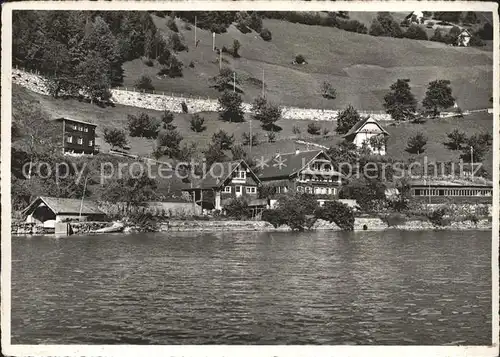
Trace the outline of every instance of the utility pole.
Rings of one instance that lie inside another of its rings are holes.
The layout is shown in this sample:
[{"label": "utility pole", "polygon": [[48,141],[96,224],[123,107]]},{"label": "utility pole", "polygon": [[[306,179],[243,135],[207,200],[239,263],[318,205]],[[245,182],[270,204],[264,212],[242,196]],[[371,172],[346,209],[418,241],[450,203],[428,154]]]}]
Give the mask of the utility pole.
[{"label": "utility pole", "polygon": [[195,46],[196,48],[197,40],[197,27],[196,29],[197,23],[197,16],[195,16],[194,32],[194,40]]},{"label": "utility pole", "polygon": [[265,84],[264,79],[264,69],[262,69],[262,97],[265,97],[265,86],[264,82]]},{"label": "utility pole", "polygon": [[249,122],[250,128],[249,145],[250,145],[249,150],[250,154],[251,153],[252,147],[252,119],[250,118]]},{"label": "utility pole", "polygon": [[474,166],[473,168],[474,162],[473,151],[474,151],[472,146],[470,146],[471,158],[471,177],[473,180],[474,170]]},{"label": "utility pole", "polygon": [[215,51],[215,32],[213,32],[213,45],[212,50]]}]

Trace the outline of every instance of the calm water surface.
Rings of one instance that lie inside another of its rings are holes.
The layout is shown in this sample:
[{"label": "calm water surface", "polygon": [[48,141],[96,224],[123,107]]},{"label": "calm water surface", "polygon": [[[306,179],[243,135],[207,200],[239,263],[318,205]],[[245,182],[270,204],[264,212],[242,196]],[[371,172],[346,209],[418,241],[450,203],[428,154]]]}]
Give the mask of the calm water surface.
[{"label": "calm water surface", "polygon": [[320,344],[491,344],[491,232],[395,232],[246,233],[165,233],[95,236],[77,236],[57,239],[50,237],[13,237],[12,304],[12,343],[76,344]]}]

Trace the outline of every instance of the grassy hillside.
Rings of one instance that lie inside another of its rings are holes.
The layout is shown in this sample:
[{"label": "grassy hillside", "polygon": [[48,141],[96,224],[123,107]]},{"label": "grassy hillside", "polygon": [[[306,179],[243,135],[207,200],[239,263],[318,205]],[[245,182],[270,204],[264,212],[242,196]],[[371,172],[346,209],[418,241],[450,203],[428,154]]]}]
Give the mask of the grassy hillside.
[{"label": "grassy hillside", "polygon": [[[283,105],[338,109],[350,103],[361,110],[382,110],[383,95],[397,78],[409,78],[414,92],[420,101],[423,97],[427,83],[438,78],[451,79],[453,91],[459,105],[465,109],[485,108],[490,106],[489,100],[492,90],[492,53],[475,48],[457,48],[434,42],[378,37],[348,32],[334,28],[296,24],[283,21],[264,19],[264,27],[271,29],[273,39],[269,42],[263,41],[257,33],[243,34],[231,25],[226,33],[216,36],[216,46],[220,48],[224,45],[230,49],[235,38],[241,43],[240,58],[235,60],[228,54],[224,54],[225,64],[235,69],[242,79],[243,97],[245,101],[251,101],[261,93],[261,83],[263,69],[267,97]],[[147,74],[153,78],[153,83],[157,90],[199,96],[218,97],[218,92],[210,86],[209,79],[217,74],[219,69],[218,56],[212,49],[212,34],[208,31],[197,29],[197,37],[200,41],[198,47],[194,47],[194,29],[186,30],[181,20],[176,20],[180,33],[189,47],[189,51],[177,54],[185,65],[183,78],[173,78],[160,79],[155,76],[160,66],[148,67],[140,60],[125,63],[125,86],[130,88],[141,74]],[[323,81],[329,81],[337,90],[337,100],[328,100],[321,97],[320,87]],[[153,16],[154,22],[162,33],[168,36],[170,32],[166,25],[167,19]],[[292,62],[297,54],[304,55],[309,64],[295,66]],[[192,60],[195,68],[187,67]],[[352,19],[357,16],[351,12]]]},{"label": "grassy hillside", "polygon": [[[459,152],[449,150],[442,143],[447,141],[447,133],[457,129],[470,135],[477,132],[492,132],[493,128],[492,114],[482,112],[473,114],[460,119],[456,118],[449,118],[430,120],[423,124],[403,123],[395,125],[391,124],[382,124],[390,134],[387,151],[390,156],[397,160],[407,161],[412,155],[405,151],[406,146],[409,138],[420,131],[429,138],[426,151],[421,157],[426,155],[429,161],[436,160],[440,161],[459,160]],[[42,107],[53,118],[62,116],[97,123],[97,138],[96,143],[101,145],[102,150],[106,152],[110,147],[102,141],[102,132],[105,127],[116,127],[126,129],[127,114],[137,114],[143,111],[159,118],[161,113],[156,111],[120,106],[103,108],[74,100],[55,99],[31,92],[14,84],[13,89],[13,107],[24,101],[38,101]],[[329,137],[313,136],[307,133],[307,125],[313,121],[289,120],[281,120],[276,123],[283,129],[278,135],[278,141],[274,143],[265,142],[265,133],[260,127],[258,122],[253,121],[253,132],[258,133],[260,144],[252,148],[251,154],[256,157],[273,155],[277,152],[293,152],[296,148],[305,149],[304,145],[296,144],[295,140],[303,140],[320,144],[329,147],[337,144],[343,139],[335,133],[336,122],[316,122],[320,127],[330,129]],[[199,150],[203,150],[209,143],[213,134],[221,129],[233,134],[237,143],[241,143],[241,134],[249,130],[249,122],[239,123],[233,123],[223,122],[218,119],[218,113],[210,112],[201,114],[205,119],[206,130],[200,134],[191,131],[189,121],[191,115],[183,114],[176,114],[174,122],[184,139],[184,143],[196,143]],[[143,156],[149,156],[153,149],[154,140],[128,137],[131,148],[130,152]],[[492,166],[492,154],[490,150],[484,161],[485,167],[490,173]],[[300,129],[301,134],[294,134],[293,129],[294,125]]]}]

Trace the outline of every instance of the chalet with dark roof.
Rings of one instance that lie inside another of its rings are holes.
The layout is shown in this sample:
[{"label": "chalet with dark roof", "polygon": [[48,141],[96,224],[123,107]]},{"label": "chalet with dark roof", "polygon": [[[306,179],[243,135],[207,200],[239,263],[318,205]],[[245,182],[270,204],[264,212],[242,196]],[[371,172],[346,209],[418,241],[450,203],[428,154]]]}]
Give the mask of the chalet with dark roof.
[{"label": "chalet with dark roof", "polygon": [[308,193],[318,195],[318,198],[336,198],[342,183],[342,174],[334,170],[331,158],[322,150],[298,151],[292,153],[276,154],[272,159],[256,164],[261,169],[256,173],[264,186],[273,187],[275,193],[300,192]]},{"label": "chalet with dark roof", "polygon": [[183,191],[187,192],[191,195],[193,202],[199,205],[204,209],[211,210],[213,209],[220,210],[232,199],[240,197],[246,199],[250,207],[266,207],[266,202],[262,200],[258,200],[258,188],[261,184],[260,180],[244,160],[236,160],[238,161],[220,162],[214,163],[202,178],[196,182],[192,183],[189,188],[184,188]]},{"label": "chalet with dark roof", "polygon": [[344,139],[351,141],[359,148],[363,147],[365,145],[375,154],[382,155],[386,155],[386,143],[389,133],[382,127],[378,121],[368,116],[359,121],[344,135]]}]

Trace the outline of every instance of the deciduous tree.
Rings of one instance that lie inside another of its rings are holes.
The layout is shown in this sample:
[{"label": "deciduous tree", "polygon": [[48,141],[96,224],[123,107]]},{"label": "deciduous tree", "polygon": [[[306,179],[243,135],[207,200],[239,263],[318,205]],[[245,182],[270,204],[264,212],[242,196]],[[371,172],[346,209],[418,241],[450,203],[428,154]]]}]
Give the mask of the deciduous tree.
[{"label": "deciduous tree", "polygon": [[409,79],[398,79],[395,83],[390,86],[390,92],[384,96],[384,106],[388,114],[390,114],[393,119],[399,121],[414,119],[417,103],[415,97],[411,91]]}]

